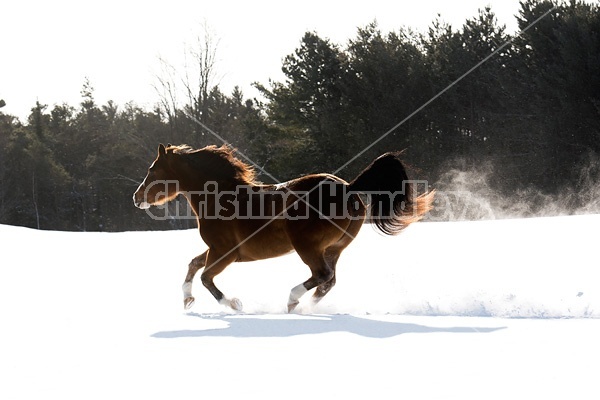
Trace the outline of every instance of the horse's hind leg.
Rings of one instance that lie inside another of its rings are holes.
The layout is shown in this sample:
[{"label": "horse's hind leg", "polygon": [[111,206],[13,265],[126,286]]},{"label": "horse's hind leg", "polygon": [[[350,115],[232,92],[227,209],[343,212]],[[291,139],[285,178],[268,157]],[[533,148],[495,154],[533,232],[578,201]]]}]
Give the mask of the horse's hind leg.
[{"label": "horse's hind leg", "polygon": [[185,280],[182,286],[184,301],[184,309],[190,309],[193,305],[195,301],[194,297],[192,295],[192,284],[194,277],[198,270],[199,270],[205,266],[208,250],[196,257],[189,263],[188,272],[186,276]]},{"label": "horse's hind leg", "polygon": [[336,284],[336,274],[335,276],[336,269],[336,265],[340,255],[341,251],[336,253],[325,253],[325,259],[328,264],[332,270],[333,274],[332,278],[328,281],[318,286],[313,295],[312,299],[315,304],[319,302]]},{"label": "horse's hind leg", "polygon": [[312,276],[305,282],[295,287],[291,290],[288,302],[288,312],[292,312],[299,303],[300,298],[307,292],[314,288],[322,285],[334,279],[335,272],[327,262],[323,254],[313,255],[309,255],[298,252],[303,261],[309,266],[312,272]]},{"label": "horse's hind leg", "polygon": [[336,281],[336,277],[335,275],[337,262],[343,250],[351,243],[358,233],[363,223],[363,219],[353,219],[345,233],[339,241],[325,250],[324,256],[325,260],[333,271],[333,278],[317,287],[312,299],[315,304],[319,302],[335,285]]}]

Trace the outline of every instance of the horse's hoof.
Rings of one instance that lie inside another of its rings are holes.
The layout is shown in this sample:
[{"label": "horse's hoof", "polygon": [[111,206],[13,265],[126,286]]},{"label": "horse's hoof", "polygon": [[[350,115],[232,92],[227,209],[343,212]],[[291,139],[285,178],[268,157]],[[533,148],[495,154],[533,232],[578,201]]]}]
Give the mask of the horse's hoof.
[{"label": "horse's hoof", "polygon": [[188,297],[184,299],[184,309],[188,310],[193,306],[195,302],[195,298],[193,297]]},{"label": "horse's hoof", "polygon": [[292,303],[288,303],[288,313],[292,313],[296,308],[298,306],[299,302],[294,302]]},{"label": "horse's hoof", "polygon": [[235,298],[231,299],[227,298],[222,298],[219,302],[222,306],[229,307],[234,310],[237,311],[242,311],[243,307],[242,303],[239,299]]},{"label": "horse's hoof", "polygon": [[230,300],[230,306],[233,310],[237,311],[241,311],[243,310],[243,306],[241,301],[239,299],[235,298],[234,298]]}]

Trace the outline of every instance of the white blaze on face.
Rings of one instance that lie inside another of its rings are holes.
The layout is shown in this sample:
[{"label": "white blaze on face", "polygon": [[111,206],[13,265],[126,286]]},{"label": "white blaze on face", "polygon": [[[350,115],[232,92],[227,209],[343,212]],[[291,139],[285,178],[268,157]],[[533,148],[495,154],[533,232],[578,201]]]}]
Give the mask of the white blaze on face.
[{"label": "white blaze on face", "polygon": [[145,185],[146,180],[145,178],[143,182],[142,182],[134,193],[133,197],[133,201],[135,206],[141,209],[147,209],[151,207],[151,204],[147,202],[144,200],[138,203],[136,197],[137,195],[142,189]]}]

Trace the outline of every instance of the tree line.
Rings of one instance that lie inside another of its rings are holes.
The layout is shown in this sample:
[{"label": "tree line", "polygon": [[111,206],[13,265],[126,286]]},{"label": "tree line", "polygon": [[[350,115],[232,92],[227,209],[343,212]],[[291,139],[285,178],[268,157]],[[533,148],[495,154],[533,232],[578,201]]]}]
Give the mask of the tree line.
[{"label": "tree line", "polygon": [[[157,79],[158,102],[152,110],[137,105],[97,104],[91,82],[84,82],[79,106],[35,104],[26,122],[0,112],[0,223],[59,230],[110,231],[190,227],[190,220],[155,221],[132,206],[131,195],[144,176],[159,143],[188,144],[197,147],[220,143],[215,134],[232,144],[271,176],[259,173],[259,179],[269,183],[274,178],[283,181],[309,172],[333,172],[349,181],[375,157],[387,151],[405,149],[404,159],[417,170],[412,175],[430,181],[430,186],[444,189],[449,169],[478,169],[485,165],[493,169],[489,184],[507,198],[522,190],[531,189],[551,195],[567,191],[574,194],[571,204],[576,208],[590,179],[582,180],[581,170],[596,171],[592,181],[598,182],[597,169],[589,168],[600,152],[600,15],[598,5],[578,1],[522,0],[517,20],[521,35],[509,34],[488,7],[456,29],[438,18],[425,33],[405,28],[384,34],[374,22],[362,28],[344,45],[336,44],[314,32],[306,32],[296,50],[284,58],[281,66],[286,78],[281,82],[255,83],[264,99],[247,99],[238,88],[228,95],[213,83],[215,47],[210,40],[199,41],[194,74],[178,74],[165,62],[165,74]],[[176,82],[183,82],[183,100],[177,99]]]}]

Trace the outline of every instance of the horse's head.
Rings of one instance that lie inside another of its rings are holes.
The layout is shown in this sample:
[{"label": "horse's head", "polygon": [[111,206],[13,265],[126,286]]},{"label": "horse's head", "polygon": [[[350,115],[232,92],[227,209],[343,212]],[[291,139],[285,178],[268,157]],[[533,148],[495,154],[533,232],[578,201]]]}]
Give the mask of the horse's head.
[{"label": "horse's head", "polygon": [[164,145],[160,144],[158,148],[158,154],[156,158],[149,168],[145,178],[136,191],[133,196],[133,201],[135,206],[141,209],[148,209],[150,206],[163,204],[175,198],[179,193],[179,183],[176,179],[170,158],[174,156],[173,154],[168,154]]}]

